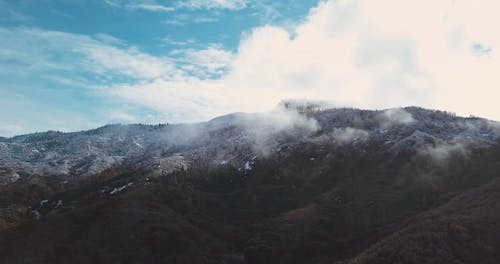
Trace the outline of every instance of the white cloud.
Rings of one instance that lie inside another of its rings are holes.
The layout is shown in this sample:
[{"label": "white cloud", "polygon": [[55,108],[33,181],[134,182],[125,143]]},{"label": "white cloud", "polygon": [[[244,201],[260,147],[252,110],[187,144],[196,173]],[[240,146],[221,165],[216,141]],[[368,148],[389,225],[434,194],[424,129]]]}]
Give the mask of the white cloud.
[{"label": "white cloud", "polygon": [[164,114],[165,122],[192,122],[206,120],[226,112],[225,106],[217,104],[222,100],[231,100],[229,98],[225,99],[224,94],[216,92],[217,86],[216,81],[210,80],[202,81],[196,78],[188,78],[181,81],[175,80],[163,80],[161,79],[150,82],[138,84],[124,84],[107,87],[101,90],[104,95],[130,103],[151,109],[157,112]]},{"label": "white cloud", "polygon": [[[37,29],[17,28],[9,29],[0,27],[0,37],[3,41],[0,45],[0,56],[4,60],[0,65],[0,72],[4,74],[15,71],[21,74],[27,74],[34,71],[44,72],[55,71],[65,71],[73,73],[84,71],[109,77],[113,75],[122,75],[135,80],[146,80],[162,78],[171,78],[183,74],[173,64],[170,58],[152,56],[133,47],[126,46],[123,42],[111,36],[97,33],[95,38],[83,35],[54,31],[46,31]],[[15,69],[23,69],[18,71]]]},{"label": "white cloud", "polygon": [[386,110],[378,116],[378,120],[380,123],[381,127],[386,128],[390,127],[394,125],[407,125],[412,123],[415,122],[415,121],[412,115],[401,108],[391,108],[393,109],[388,109]]},{"label": "white cloud", "polygon": [[197,41],[197,40],[193,38],[190,38],[185,40],[179,41],[181,40],[176,40],[168,36],[165,37],[161,39],[166,45],[181,46],[192,45],[198,42]]},{"label": "white cloud", "polygon": [[[161,105],[183,98],[198,98],[190,102],[185,101],[184,110],[194,116],[202,104],[204,111],[198,116],[214,115],[237,111],[260,111],[272,109],[282,98],[299,98],[331,100],[337,105],[377,109],[413,105],[450,110],[463,115],[474,114],[500,120],[500,111],[497,106],[500,62],[497,52],[500,48],[500,38],[494,25],[500,24],[500,17],[492,10],[500,10],[500,2],[493,0],[478,1],[466,0],[457,1],[441,0],[430,0],[409,2],[396,0],[365,1],[359,0],[340,1],[323,1],[311,11],[306,21],[298,25],[291,34],[288,29],[275,26],[258,27],[244,36],[226,74],[215,80],[186,79],[153,82],[141,87],[127,87],[122,95],[125,99],[143,97],[145,101],[133,101],[157,109],[165,109]],[[147,91],[148,96],[136,96]]]},{"label": "white cloud", "polygon": [[155,1],[133,0],[104,0],[104,3],[115,8],[124,8],[130,10],[140,10],[154,12],[171,12],[176,10],[177,9],[173,6],[167,6],[160,4],[156,3]]},{"label": "white cloud", "polygon": [[187,0],[185,1],[179,1],[177,5],[179,7],[181,7],[193,9],[225,9],[236,10],[245,8],[247,5],[247,0]]},{"label": "white cloud", "polygon": [[117,7],[115,8],[121,7],[121,5],[118,1],[114,0],[104,0],[104,3],[113,7]]},{"label": "white cloud", "polygon": [[171,12],[180,9],[220,9],[237,10],[245,8],[247,5],[247,0],[189,0],[177,1],[167,6],[161,4],[161,1],[147,0],[104,0],[105,3],[113,7],[118,8],[125,8],[131,10],[143,10],[155,12]]},{"label": "white cloud", "polygon": [[172,62],[167,58],[158,58],[141,52],[133,48],[125,50],[110,46],[99,44],[95,45],[87,45],[77,48],[77,50],[84,54],[93,64],[88,66],[92,68],[94,72],[100,73],[109,70],[135,78],[139,79],[170,78],[176,74],[180,74],[175,68]]},{"label": "white cloud", "polygon": [[7,2],[2,0],[1,2],[0,0],[0,21],[19,22],[26,22],[34,19],[30,15],[17,11],[13,8],[12,3]]},{"label": "white cloud", "polygon": [[365,130],[348,127],[344,128],[335,128],[331,135],[332,138],[335,143],[341,145],[351,143],[353,142],[364,141],[369,137],[369,133]]},{"label": "white cloud", "polygon": [[434,160],[436,164],[441,165],[445,165],[449,158],[453,155],[457,156],[466,157],[469,155],[470,151],[465,144],[458,142],[448,143],[439,144],[435,146],[429,146],[419,151],[419,154],[422,155],[428,156]]},{"label": "white cloud", "polygon": [[180,68],[192,75],[197,76],[201,78],[207,78],[215,76],[221,75],[227,72],[230,67],[234,57],[234,54],[230,52],[225,50],[219,45],[210,45],[208,48],[201,50],[188,49],[184,50],[179,50],[175,52],[182,55],[180,60],[183,64]]},{"label": "white cloud", "polygon": [[269,3],[265,3],[261,0],[253,0],[252,3],[253,8],[257,10],[251,15],[261,18],[260,19],[262,24],[271,24],[277,20],[279,18],[283,16],[279,10],[281,6],[279,1]]},{"label": "white cloud", "polygon": [[288,136],[309,137],[311,134],[319,129],[319,124],[313,119],[308,118],[304,115],[292,109],[286,109],[283,107],[277,107],[271,111],[259,114],[255,114],[236,116],[235,123],[245,130],[245,134],[252,143],[252,147],[255,152],[261,155],[268,156],[278,144],[278,140],[283,134],[287,134]]},{"label": "white cloud", "polygon": [[121,46],[125,46],[126,44],[125,42],[119,39],[107,34],[102,33],[98,33],[93,36],[98,40],[110,45]]},{"label": "white cloud", "polygon": [[171,12],[175,10],[175,8],[174,7],[170,7],[157,4],[129,4],[125,7],[132,9],[138,9],[156,12]]},{"label": "white cloud", "polygon": [[190,15],[185,13],[181,13],[181,14],[174,15],[172,16],[168,19],[162,20],[161,23],[168,25],[183,26],[194,23],[197,24],[213,23],[218,21],[219,20],[217,17],[211,16],[203,17],[205,16],[194,15]]}]

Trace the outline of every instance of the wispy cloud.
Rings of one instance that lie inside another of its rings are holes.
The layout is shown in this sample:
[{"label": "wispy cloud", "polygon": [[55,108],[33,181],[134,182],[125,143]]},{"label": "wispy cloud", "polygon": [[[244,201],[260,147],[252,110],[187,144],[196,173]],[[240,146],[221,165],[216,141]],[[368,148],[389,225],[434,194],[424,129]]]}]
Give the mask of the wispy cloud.
[{"label": "wispy cloud", "polygon": [[272,24],[279,18],[283,16],[279,10],[279,6],[280,2],[278,2],[274,1],[270,3],[266,3],[261,0],[257,0],[252,2],[252,7],[256,10],[253,14],[253,16],[258,16],[263,24]]},{"label": "wispy cloud", "polygon": [[88,69],[95,73],[104,74],[108,71],[112,71],[114,73],[125,75],[135,79],[171,78],[177,74],[180,74],[176,69],[172,62],[167,58],[158,58],[139,51],[134,48],[130,48],[125,50],[110,46],[98,44],[96,45],[91,45],[79,47],[78,46],[77,51],[85,55],[84,59],[90,62],[86,65]]},{"label": "wispy cloud", "polygon": [[219,21],[219,18],[218,18],[214,16],[202,16],[196,15],[196,16],[184,13],[180,13],[182,14],[177,14],[172,16],[168,19],[162,20],[161,23],[169,25],[182,26],[190,24],[196,24],[213,23]]},{"label": "wispy cloud", "polygon": [[169,78],[180,73],[173,64],[170,58],[153,56],[143,52],[134,47],[126,46],[125,43],[111,36],[103,34],[98,34],[94,37],[57,31],[49,31],[37,29],[17,28],[12,29],[0,28],[0,36],[4,41],[0,46],[0,54],[2,58],[0,65],[2,72],[6,73],[19,67],[24,69],[25,74],[35,71],[42,72],[55,71],[78,72],[86,72],[103,75],[108,74],[127,76],[133,80],[140,80],[160,78]]},{"label": "wispy cloud", "polygon": [[388,109],[382,112],[377,118],[382,128],[387,128],[391,127],[395,125],[408,125],[414,123],[415,121],[412,115],[401,108],[391,108],[393,109]]},{"label": "wispy cloud", "polygon": [[[89,36],[48,30],[21,28],[0,28],[0,38],[7,40],[0,44],[0,74],[12,76],[13,70],[24,76],[43,76],[44,80],[69,87],[92,88],[94,94],[129,104],[145,107],[158,113],[158,117],[151,117],[156,121],[160,116],[163,121],[200,121],[222,111],[215,106],[218,100],[212,100],[212,89],[201,91],[196,84],[201,83],[200,88],[205,87],[205,80],[218,77],[226,73],[233,59],[233,53],[224,50],[220,45],[211,45],[203,49],[183,49],[168,57],[156,57],[111,36],[104,34]],[[134,121],[132,114],[114,111],[107,116],[113,120]]]},{"label": "wispy cloud", "polygon": [[125,42],[119,39],[107,34],[102,33],[98,33],[93,36],[96,38],[96,39],[106,44],[118,46],[125,46],[126,44]]},{"label": "wispy cloud", "polygon": [[104,0],[104,3],[115,8],[122,8],[130,10],[138,10],[154,12],[171,12],[176,10],[176,6],[168,6],[160,4],[154,1],[132,0]]},{"label": "wispy cloud", "polygon": [[490,57],[493,51],[492,48],[485,46],[482,44],[478,43],[474,43],[471,47],[474,54],[479,57],[484,56]]},{"label": "wispy cloud", "polygon": [[199,78],[204,78],[217,77],[223,75],[229,70],[234,57],[233,53],[225,50],[219,45],[213,44],[205,49],[198,50],[194,49],[176,50],[172,53],[178,57],[177,61],[182,65],[178,66],[192,76],[196,76]]},{"label": "wispy cloud", "polygon": [[191,45],[197,43],[197,40],[193,38],[191,38],[184,40],[176,40],[169,36],[168,36],[161,39],[162,41],[163,42],[168,45],[178,46],[182,46]]},{"label": "wispy cloud", "polygon": [[193,19],[193,22],[196,23],[211,23],[219,21],[219,19],[215,17],[197,17]]},{"label": "wispy cloud", "polygon": [[192,10],[201,9],[216,9],[239,10],[245,8],[247,5],[247,0],[194,0],[176,1],[169,5],[164,5],[159,2],[155,1],[133,0],[120,1],[116,0],[104,0],[105,3],[116,8],[125,8],[131,10],[142,10],[156,12],[170,12],[181,9],[188,9]]},{"label": "wispy cloud", "polygon": [[247,0],[187,0],[185,1],[181,1],[177,2],[177,6],[181,8],[198,9],[223,9],[236,10],[245,8],[247,5]]},{"label": "wispy cloud", "polygon": [[173,7],[165,6],[157,4],[129,4],[124,7],[131,9],[138,9],[156,12],[171,12],[175,10],[177,8]]},{"label": "wispy cloud", "polygon": [[21,22],[25,22],[29,21],[33,19],[30,15],[14,10],[10,3],[5,1],[0,1],[0,21]]}]

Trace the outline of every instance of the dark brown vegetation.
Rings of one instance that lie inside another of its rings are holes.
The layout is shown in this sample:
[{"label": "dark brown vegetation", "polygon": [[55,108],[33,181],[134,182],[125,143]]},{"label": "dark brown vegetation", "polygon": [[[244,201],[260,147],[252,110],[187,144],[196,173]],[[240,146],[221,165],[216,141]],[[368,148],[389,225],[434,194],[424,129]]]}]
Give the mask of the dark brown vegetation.
[{"label": "dark brown vegetation", "polygon": [[[500,179],[500,146],[485,148],[471,148],[467,155],[451,155],[444,160],[437,161],[428,156],[415,153],[402,153],[395,155],[378,143],[368,142],[359,147],[328,145],[321,146],[305,143],[288,152],[257,159],[252,171],[246,173],[230,166],[221,166],[216,169],[196,169],[158,178],[149,178],[149,172],[128,167],[114,168],[73,186],[58,188],[57,183],[46,180],[37,188],[27,185],[1,193],[3,200],[8,194],[25,199],[43,214],[40,220],[25,220],[19,225],[0,232],[0,263],[336,263],[500,263]],[[52,206],[38,206],[38,200],[46,195]],[[110,196],[113,188],[128,185],[122,192]],[[63,206],[54,209],[53,202],[63,200]],[[22,197],[31,192],[32,197]],[[38,189],[44,193],[35,195]]]}]

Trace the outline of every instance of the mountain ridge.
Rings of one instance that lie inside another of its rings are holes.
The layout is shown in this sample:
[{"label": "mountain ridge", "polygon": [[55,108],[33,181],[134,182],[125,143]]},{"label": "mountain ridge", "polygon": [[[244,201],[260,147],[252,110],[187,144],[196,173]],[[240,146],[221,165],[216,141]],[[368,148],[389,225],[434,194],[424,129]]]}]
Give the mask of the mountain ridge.
[{"label": "mountain ridge", "polygon": [[[236,119],[240,116],[251,115],[258,115],[266,112],[253,113],[235,112],[215,117],[207,121],[190,123],[160,123],[156,124],[136,123],[122,124],[124,123],[112,123],[103,125],[99,127],[86,130],[70,131],[66,132],[55,130],[42,131],[16,135],[8,137],[0,136],[0,141],[13,140],[17,138],[23,138],[43,134],[74,134],[83,133],[92,134],[99,131],[105,130],[108,128],[133,126],[142,127],[159,127],[170,126],[189,125],[206,123],[215,122],[219,120],[230,119]],[[361,112],[365,111],[370,112],[383,112],[396,109],[402,109],[413,114],[423,113],[423,112],[436,114],[442,117],[448,117],[450,116],[467,120],[480,120],[494,122],[499,122],[497,121],[475,116],[459,116],[452,112],[444,110],[439,110],[414,106],[399,107],[380,109],[375,110],[355,108],[353,107],[341,107],[325,108],[320,105],[322,104],[311,104],[321,111],[354,111]],[[299,106],[293,107],[289,107],[288,110],[293,110],[296,108],[301,108],[300,103]],[[307,105],[307,102],[303,104]]]}]

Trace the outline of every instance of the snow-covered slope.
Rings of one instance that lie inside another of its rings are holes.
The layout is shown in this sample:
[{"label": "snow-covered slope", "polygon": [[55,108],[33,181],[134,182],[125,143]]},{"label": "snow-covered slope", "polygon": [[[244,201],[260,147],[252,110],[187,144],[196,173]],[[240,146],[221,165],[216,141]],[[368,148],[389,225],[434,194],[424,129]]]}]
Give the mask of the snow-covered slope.
[{"label": "snow-covered slope", "polygon": [[[372,111],[346,108],[321,110],[307,112],[284,109],[268,113],[254,114],[237,113],[219,117],[205,123],[172,125],[110,125],[84,132],[64,133],[51,131],[13,137],[0,140],[0,182],[5,185],[27,175],[31,176],[58,175],[71,180],[98,173],[116,164],[128,163],[132,165],[147,166],[170,172],[176,169],[164,168],[168,165],[177,168],[188,168],[191,163],[203,163],[213,167],[228,164],[244,169],[253,156],[267,156],[293,148],[293,146],[306,141],[319,144],[330,141],[362,148],[366,142],[383,144],[395,154],[407,151],[415,151],[449,145],[464,144],[486,145],[496,141],[500,136],[500,127],[498,123],[480,118],[462,118],[446,112],[429,110],[414,107]],[[168,159],[173,156],[178,157],[182,156],[182,164],[174,162],[181,158]]]}]

